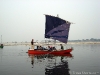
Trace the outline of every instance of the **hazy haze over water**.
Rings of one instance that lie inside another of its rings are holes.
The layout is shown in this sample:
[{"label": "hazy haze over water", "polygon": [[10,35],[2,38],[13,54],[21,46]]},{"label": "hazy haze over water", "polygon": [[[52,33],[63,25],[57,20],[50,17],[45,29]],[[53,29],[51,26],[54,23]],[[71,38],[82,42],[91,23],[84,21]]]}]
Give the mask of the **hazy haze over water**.
[{"label": "hazy haze over water", "polygon": [[85,39],[96,38],[100,39],[100,32],[99,34],[100,28],[100,9],[99,11],[100,4],[100,0],[0,0],[0,35],[2,35],[3,40],[1,41],[6,42],[19,41],[17,42],[25,41],[29,41],[33,38],[40,41],[44,39],[45,20],[45,16],[42,14],[47,14],[57,16],[55,15],[59,14],[59,18],[60,17],[71,22],[76,23],[71,25],[69,35],[69,40],[80,39]]}]

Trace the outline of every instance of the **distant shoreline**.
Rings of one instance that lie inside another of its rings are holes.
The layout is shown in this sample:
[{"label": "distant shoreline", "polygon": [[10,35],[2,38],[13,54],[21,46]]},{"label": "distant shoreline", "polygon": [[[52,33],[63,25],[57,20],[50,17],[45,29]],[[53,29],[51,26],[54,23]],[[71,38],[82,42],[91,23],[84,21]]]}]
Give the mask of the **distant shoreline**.
[{"label": "distant shoreline", "polygon": [[[7,43],[3,43],[4,46],[8,46],[19,45],[32,45],[28,42],[29,43],[24,43],[20,42],[16,43],[9,42]],[[73,44],[100,44],[100,42],[68,42],[67,44],[69,45],[70,43],[70,45]],[[35,45],[54,45],[54,43],[35,43]],[[55,43],[55,45],[63,44],[65,43]]]}]

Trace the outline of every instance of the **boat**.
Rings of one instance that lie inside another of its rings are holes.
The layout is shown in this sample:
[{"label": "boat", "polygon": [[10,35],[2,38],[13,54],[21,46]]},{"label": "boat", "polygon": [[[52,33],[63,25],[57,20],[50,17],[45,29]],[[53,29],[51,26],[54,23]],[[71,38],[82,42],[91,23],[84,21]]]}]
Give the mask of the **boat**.
[{"label": "boat", "polygon": [[58,54],[60,55],[63,54],[67,54],[71,52],[72,51],[72,47],[71,49],[62,50],[56,51],[50,51],[38,50],[28,50],[28,53],[31,54],[56,54],[54,55]]},{"label": "boat", "polygon": [[4,47],[2,43],[2,34],[1,37],[1,41],[0,48],[3,48]]},{"label": "boat", "polygon": [[[68,44],[67,43],[69,32],[71,22],[70,24],[70,22],[55,16],[47,15],[45,15],[46,19],[45,26],[45,38],[50,39],[52,39],[56,41],[56,40],[60,42]],[[62,50],[58,51],[59,50],[53,51],[47,51],[38,49],[36,50],[29,49],[28,52],[28,53],[33,54],[66,54],[72,52],[73,48],[69,48],[69,49]]]},{"label": "boat", "polygon": [[0,48],[3,48],[4,47],[3,44],[0,44]]}]

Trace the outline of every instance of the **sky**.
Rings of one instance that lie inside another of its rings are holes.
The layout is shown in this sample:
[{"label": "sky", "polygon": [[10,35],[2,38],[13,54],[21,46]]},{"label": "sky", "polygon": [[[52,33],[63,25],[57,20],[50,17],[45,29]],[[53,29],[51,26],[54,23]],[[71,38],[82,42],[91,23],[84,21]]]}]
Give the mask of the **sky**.
[{"label": "sky", "polygon": [[56,16],[58,14],[60,18],[64,19],[67,21],[69,21],[74,23],[76,24],[71,24],[70,28],[69,35],[68,39],[71,40],[75,40],[88,39],[93,38],[100,39],[100,4],[100,0],[0,0],[0,35],[2,35],[2,42],[13,42],[17,41],[18,42],[27,41],[31,41],[31,39],[34,39],[36,42],[36,40],[41,41],[45,39],[44,37],[45,29],[45,14]]}]

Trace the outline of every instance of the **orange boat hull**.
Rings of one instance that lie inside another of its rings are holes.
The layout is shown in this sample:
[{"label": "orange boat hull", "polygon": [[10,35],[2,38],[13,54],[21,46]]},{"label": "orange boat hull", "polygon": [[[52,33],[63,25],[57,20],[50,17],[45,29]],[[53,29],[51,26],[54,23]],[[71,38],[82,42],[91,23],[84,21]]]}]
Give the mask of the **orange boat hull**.
[{"label": "orange boat hull", "polygon": [[73,50],[71,49],[66,49],[66,50],[54,51],[49,51],[37,50],[28,50],[28,54],[57,54],[55,55],[60,54],[67,54],[71,52]]}]

